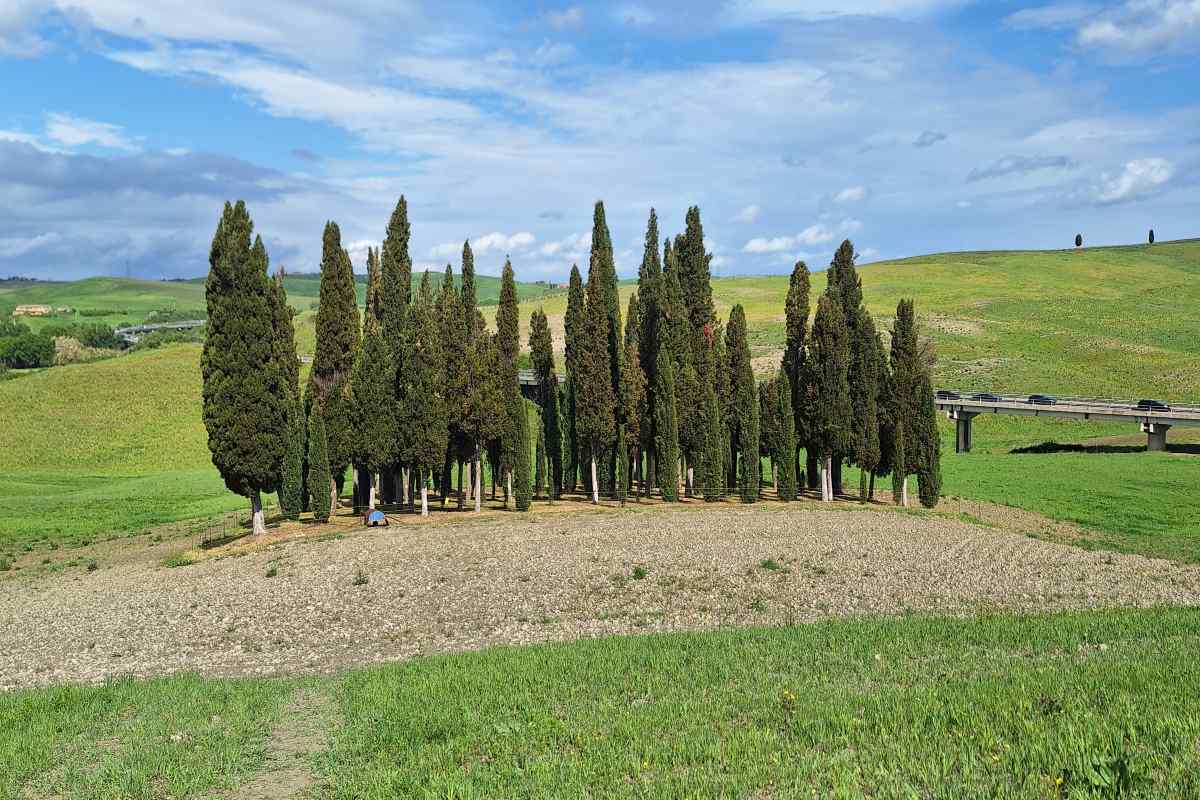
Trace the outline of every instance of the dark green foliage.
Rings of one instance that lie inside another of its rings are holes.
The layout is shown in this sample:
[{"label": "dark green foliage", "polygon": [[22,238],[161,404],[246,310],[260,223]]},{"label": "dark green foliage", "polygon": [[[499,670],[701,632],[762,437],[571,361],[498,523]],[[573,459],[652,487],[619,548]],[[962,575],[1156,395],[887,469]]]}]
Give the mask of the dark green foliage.
[{"label": "dark green foliage", "polygon": [[904,484],[908,474],[905,464],[906,455],[905,428],[903,417],[897,417],[893,423],[891,431],[892,450],[890,459],[892,466],[891,470],[893,499],[896,504],[901,503]]},{"label": "dark green foliage", "polygon": [[308,419],[308,450],[307,454],[309,506],[315,520],[327,520],[331,513],[331,497],[330,488],[332,479],[327,454],[326,430],[323,416],[315,403]]},{"label": "dark green foliage", "polygon": [[917,474],[920,503],[927,508],[934,508],[938,504],[941,487],[940,456],[940,441],[938,436],[935,400],[929,373],[926,369],[919,382],[918,401],[918,412],[920,463]]},{"label": "dark green foliage", "polygon": [[303,407],[298,394],[292,394],[287,398],[286,415],[286,437],[282,468],[282,482],[279,491],[279,503],[283,515],[289,519],[297,519],[304,507],[304,470],[307,433]]},{"label": "dark green foliage", "polygon": [[[662,268],[659,251],[659,236],[656,212],[651,208],[645,238],[643,258],[639,269],[638,286],[639,328],[637,333],[640,364],[646,377],[646,415],[641,428],[642,440],[639,447],[646,455],[647,468],[646,484],[652,487],[657,481],[657,461],[661,455],[656,446],[658,417],[656,406],[657,381],[656,376],[659,342],[658,329],[660,324],[663,287]],[[627,318],[627,330],[633,328],[634,322]]]},{"label": "dark green foliage", "polygon": [[253,224],[241,200],[234,206],[226,203],[212,243],[206,290],[208,331],[201,359],[203,383],[203,414],[213,460],[229,490],[255,501],[260,491],[275,491],[280,484],[281,464],[285,449],[284,410],[285,384],[275,363],[271,299],[272,289],[267,275],[268,257],[260,237],[251,242]]},{"label": "dark green foliage", "polygon": [[761,474],[759,442],[760,411],[758,393],[753,372],[747,334],[747,324],[743,307],[739,303],[731,310],[726,337],[726,348],[728,361],[729,403],[726,421],[733,446],[736,450],[731,457],[731,462],[737,461],[737,479],[743,502],[753,502],[758,499]]},{"label": "dark green foliage", "polygon": [[348,253],[341,247],[340,232],[335,222],[328,222],[324,230],[319,308],[316,323],[316,352],[310,378],[315,388],[315,397],[324,419],[330,471],[340,491],[348,467],[355,454],[354,414],[350,391],[352,369],[358,354],[360,339],[360,323],[355,290],[353,270]]},{"label": "dark green foliage", "polygon": [[834,294],[840,304],[848,329],[852,330],[857,321],[856,316],[863,299],[861,281],[855,267],[856,254],[852,243],[848,240],[844,240],[835,253],[827,274],[828,290]]},{"label": "dark green foliage", "polygon": [[445,378],[445,395],[447,402],[447,421],[449,436],[449,460],[465,460],[471,458],[472,448],[463,426],[461,398],[466,389],[466,358],[471,339],[467,322],[464,318],[462,298],[454,283],[452,268],[447,264],[437,302],[436,313],[439,339],[442,349]]},{"label": "dark green foliage", "polygon": [[773,382],[776,394],[775,405],[775,412],[778,423],[777,450],[776,463],[779,498],[786,501],[796,499],[798,486],[795,455],[797,439],[793,423],[794,417],[791,406],[791,389],[786,376],[781,375]]},{"label": "dark green foliage", "polygon": [[394,386],[396,381],[392,356],[383,338],[381,323],[368,315],[363,343],[353,374],[352,392],[354,423],[355,461],[366,465],[372,475],[379,474],[393,464],[397,455],[395,446],[397,441]]},{"label": "dark green foliage", "polygon": [[547,476],[546,471],[546,455],[545,424],[539,426],[536,443],[535,453],[533,494],[535,498],[546,489]]},{"label": "dark green foliage", "polygon": [[503,377],[504,370],[495,337],[487,334],[482,317],[475,311],[475,336],[464,360],[465,390],[461,400],[461,415],[464,431],[474,444],[476,456],[486,442],[496,439],[502,434],[504,427],[504,407],[505,397]]},{"label": "dark green foliage", "polygon": [[501,282],[500,299],[496,315],[496,322],[498,341],[502,357],[516,369],[520,349],[519,336],[519,312],[513,267],[507,258],[502,273]]},{"label": "dark green foliage", "polygon": [[548,494],[551,499],[557,499],[562,480],[562,437],[560,429],[559,388],[555,367],[551,336],[545,314],[540,308],[533,313],[531,320],[530,345],[533,367],[538,379],[539,387],[540,426],[539,439],[549,465],[548,484]]},{"label": "dark green foliage", "polygon": [[281,266],[273,278],[271,289],[271,304],[273,323],[273,356],[277,367],[281,372],[283,382],[291,396],[298,399],[300,395],[299,375],[300,364],[295,343],[294,322],[294,311],[288,306],[286,290],[284,288],[284,274]]},{"label": "dark green foliage", "polygon": [[759,408],[759,443],[760,457],[770,458],[773,468],[778,458],[779,450],[779,421],[777,417],[776,400],[777,388],[774,384],[778,377],[759,382],[757,388],[757,397]]},{"label": "dark green foliage", "polygon": [[412,269],[409,251],[409,243],[411,232],[407,214],[407,205],[405,197],[401,195],[389,220],[380,256],[381,279],[382,332],[396,363],[397,371],[402,367],[405,316],[411,300]]},{"label": "dark green foliage", "polygon": [[865,308],[859,307],[857,311],[858,320],[853,332],[850,373],[850,395],[853,412],[851,453],[860,470],[860,499],[866,501],[868,492],[867,478],[879,465],[880,453],[878,402],[880,366],[879,360],[880,352],[877,333],[872,318]]},{"label": "dark green foliage", "polygon": [[1076,249],[1077,248],[1081,247],[1083,243],[1083,239],[1081,234],[1077,234],[1074,241]]},{"label": "dark green foliage", "polygon": [[463,245],[461,272],[461,302],[463,321],[467,329],[468,338],[472,338],[473,331],[471,329],[474,319],[477,303],[475,283],[475,274],[472,250],[468,239]]},{"label": "dark green foliage", "polygon": [[502,274],[500,301],[496,316],[497,330],[496,340],[503,366],[503,376],[505,396],[505,431],[501,443],[501,468],[512,472],[518,510],[527,510],[531,496],[530,479],[529,431],[524,399],[520,392],[517,360],[520,353],[518,307],[514,273],[510,262],[506,259]]},{"label": "dark green foliage", "polygon": [[920,467],[919,441],[918,414],[918,393],[923,368],[921,364],[913,300],[902,300],[898,304],[891,342],[892,410],[895,423],[903,423],[905,437],[902,446],[895,451],[903,454],[903,473],[915,474]]},{"label": "dark green foliage", "polygon": [[25,332],[18,335],[0,340],[0,363],[14,369],[24,369],[50,367],[54,364],[55,348],[54,340],[44,333]]},{"label": "dark green foliage", "polygon": [[32,332],[29,326],[16,320],[0,317],[0,339],[12,338]]},{"label": "dark green foliage", "polygon": [[628,448],[624,425],[618,423],[616,439],[616,460],[615,497],[622,505],[628,497],[628,478],[630,474]]},{"label": "dark green foliage", "polygon": [[382,328],[384,299],[382,283],[382,271],[378,252],[372,247],[368,247],[367,262],[367,286],[364,316],[364,331],[369,325],[370,320]]},{"label": "dark green foliage", "polygon": [[848,380],[850,350],[847,330],[840,306],[835,298],[826,292],[819,300],[812,330],[810,353],[816,401],[810,434],[813,445],[822,458],[849,451],[852,416]]},{"label": "dark green foliage", "polygon": [[1150,244],[1154,244],[1155,240],[1155,234],[1153,229],[1149,229],[1148,242]]},{"label": "dark green foliage", "polygon": [[727,459],[728,437],[720,418],[719,402],[716,390],[711,382],[705,382],[701,385],[703,402],[705,446],[701,462],[700,481],[704,499],[709,502],[720,500],[724,496],[725,468]]},{"label": "dark green foliage", "polygon": [[616,272],[612,241],[606,221],[603,201],[596,201],[594,213],[588,281],[589,287],[589,302],[591,297],[591,283],[599,283],[599,296],[605,311],[609,366],[614,394],[620,391],[620,368],[622,349],[622,333]]},{"label": "dark green foliage", "polygon": [[529,421],[525,399],[518,390],[513,401],[517,409],[515,413],[516,431],[515,444],[516,448],[512,463],[514,504],[517,511],[526,511],[530,508],[533,494],[530,458],[530,440]]},{"label": "dark green foliage", "polygon": [[685,234],[676,238],[674,255],[679,271],[678,280],[683,292],[683,298],[691,329],[700,333],[715,323],[715,317],[710,278],[710,265],[711,255],[706,252],[699,208],[693,205],[686,213]]},{"label": "dark green foliage", "polygon": [[567,308],[564,316],[565,338],[565,355],[567,372],[565,413],[566,419],[566,472],[563,486],[568,491],[574,491],[580,471],[580,440],[577,428],[577,375],[584,328],[585,300],[582,279],[577,265],[572,265],[569,281]]},{"label": "dark green foliage", "polygon": [[409,349],[405,360],[399,416],[407,427],[403,437],[403,450],[399,455],[402,461],[418,469],[417,476],[442,466],[448,442],[447,413],[442,354],[438,330],[438,323],[426,272],[417,300],[409,308],[407,324]]},{"label": "dark green foliage", "polygon": [[653,410],[655,463],[657,474],[653,477],[662,491],[664,500],[673,502],[678,500],[679,436],[677,417],[674,369],[673,359],[668,341],[668,329],[666,324],[659,324],[657,328],[657,367],[654,372],[652,392],[657,399]]}]

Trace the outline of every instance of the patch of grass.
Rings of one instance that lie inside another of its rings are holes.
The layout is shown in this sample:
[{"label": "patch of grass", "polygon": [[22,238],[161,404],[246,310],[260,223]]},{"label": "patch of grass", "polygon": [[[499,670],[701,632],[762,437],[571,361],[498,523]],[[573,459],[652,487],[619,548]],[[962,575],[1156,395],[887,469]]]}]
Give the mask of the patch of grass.
[{"label": "patch of grass", "polygon": [[182,552],[170,556],[163,560],[163,566],[170,568],[185,567],[197,563],[195,559],[190,556],[188,552]]},{"label": "patch of grass", "polygon": [[116,681],[100,687],[67,687],[0,694],[0,798],[53,797],[75,800],[90,798],[202,798],[228,791],[263,764],[263,742],[292,686],[287,681],[205,680],[193,675],[154,681]]},{"label": "patch of grass", "polygon": [[266,571],[265,576],[267,578],[275,578],[278,574],[278,569],[276,565],[272,563]]},{"label": "patch of grass", "polygon": [[649,574],[646,568],[641,565],[636,565],[632,571],[632,578],[635,580],[642,580]]},{"label": "patch of grass", "polygon": [[779,571],[784,568],[773,558],[762,559],[759,565],[762,569],[770,571]]},{"label": "patch of grass", "polygon": [[98,563],[94,558],[87,563],[85,570],[90,573],[93,572],[98,571],[99,567]]},{"label": "patch of grass", "polygon": [[365,585],[369,582],[369,578],[363,569],[360,567],[356,572],[353,582],[353,586],[360,586]]}]

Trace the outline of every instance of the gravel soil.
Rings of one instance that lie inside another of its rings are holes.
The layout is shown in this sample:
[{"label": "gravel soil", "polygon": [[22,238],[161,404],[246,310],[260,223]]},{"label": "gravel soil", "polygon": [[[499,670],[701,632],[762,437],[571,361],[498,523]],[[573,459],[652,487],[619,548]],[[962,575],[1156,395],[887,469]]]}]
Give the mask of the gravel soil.
[{"label": "gravel soil", "polygon": [[227,676],[325,673],[425,654],[613,634],[755,625],[783,625],[839,617],[896,615],[913,611],[963,616],[993,610],[1033,611],[1115,606],[1200,605],[1200,569],[1161,560],[1094,552],[942,516],[865,510],[816,510],[811,504],[770,504],[668,510],[661,505],[592,512],[435,516],[433,522],[366,530],[341,517],[335,538],[306,536],[248,548],[231,546],[202,562],[175,568],[162,567],[163,544],[148,548],[152,558],[115,558],[93,573],[33,575],[0,581],[0,689],[192,671]]}]

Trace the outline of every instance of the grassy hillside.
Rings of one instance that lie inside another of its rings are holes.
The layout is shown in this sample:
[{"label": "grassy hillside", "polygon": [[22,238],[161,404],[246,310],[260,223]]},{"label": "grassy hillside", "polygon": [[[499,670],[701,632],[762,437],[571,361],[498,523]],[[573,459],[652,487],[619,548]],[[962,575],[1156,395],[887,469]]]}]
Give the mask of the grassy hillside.
[{"label": "grassy hillside", "polygon": [[[1200,240],[1142,246],[1071,251],[947,254],[865,266],[861,271],[865,296],[881,327],[889,327],[897,299],[916,296],[923,331],[934,339],[938,351],[937,378],[943,385],[1200,401]],[[0,416],[8,422],[0,457],[0,548],[15,541],[131,531],[150,524],[241,506],[241,500],[227,493],[210,464],[199,408],[198,346],[167,348],[100,363],[67,367],[0,383]],[[943,426],[945,493],[1018,505],[1049,516],[1073,520],[1097,530],[1094,545],[1200,561],[1192,487],[1200,485],[1200,457],[1187,451],[1151,456],[1136,450],[1144,441],[1135,427],[997,417],[975,422],[975,454],[954,456],[950,426]],[[783,308],[787,277],[716,279],[713,291],[721,316],[737,301],[745,305],[758,367],[765,372],[775,369],[783,342]],[[130,306],[135,295],[147,310],[162,307],[165,298],[201,297],[201,284],[138,282],[142,290],[96,279],[50,287],[76,286],[73,303],[83,296]],[[300,353],[312,353],[316,281],[312,277],[290,277],[290,301],[301,313],[297,321]],[[1099,437],[1117,448],[1011,455],[1011,450],[1046,441],[1085,442]],[[566,296],[556,293],[523,302],[522,320],[538,305],[545,307],[560,335]],[[46,292],[49,285],[39,284],[0,294],[3,303],[26,292]],[[1197,431],[1172,430],[1172,442],[1200,441]],[[481,279],[479,295],[490,300],[497,279]],[[814,296],[824,288],[824,274],[815,274]],[[545,287],[524,285],[521,291],[540,292]],[[620,287],[625,300],[633,286]],[[51,509],[65,512],[47,520]]]},{"label": "grassy hillside", "polygon": [[[1199,682],[1200,615],[1189,608],[987,617],[969,620],[926,618],[837,622],[779,628],[613,638],[438,656],[316,679],[204,679],[194,676],[0,693],[0,752],[12,753],[0,775],[0,797],[226,797],[266,769],[269,735],[314,752],[298,764],[302,778],[312,768],[312,796],[338,798],[451,797],[552,797],[705,798],[746,797],[1113,798],[1196,797],[1200,792],[1200,694],[1179,689]],[[298,739],[299,726],[312,726],[323,735]]]}]

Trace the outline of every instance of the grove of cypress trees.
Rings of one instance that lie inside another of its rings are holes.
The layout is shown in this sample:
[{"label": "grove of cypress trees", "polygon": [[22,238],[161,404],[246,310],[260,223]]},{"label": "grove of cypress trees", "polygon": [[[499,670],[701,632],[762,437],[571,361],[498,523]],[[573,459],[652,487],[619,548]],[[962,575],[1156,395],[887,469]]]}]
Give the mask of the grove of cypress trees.
[{"label": "grove of cypress trees", "polygon": [[589,280],[583,322],[578,341],[576,382],[577,430],[582,444],[586,444],[592,501],[595,505],[599,499],[599,478],[597,468],[597,457],[615,441],[616,430],[614,410],[617,404],[617,397],[610,380],[611,376],[608,343],[609,319],[601,280]]},{"label": "grove of cypress trees", "polygon": [[319,308],[316,323],[316,351],[310,377],[316,391],[315,399],[324,419],[330,470],[334,481],[331,485],[331,507],[336,511],[336,502],[355,449],[353,412],[350,394],[350,377],[359,347],[359,315],[352,264],[348,254],[341,246],[340,231],[335,222],[326,223],[323,239]]},{"label": "grove of cypress trees", "polygon": [[539,386],[538,390],[541,421],[539,437],[545,452],[545,458],[550,467],[546,477],[549,500],[557,499],[562,481],[562,437],[559,426],[560,415],[558,406],[559,388],[555,367],[551,336],[546,315],[540,307],[533,314],[531,319],[530,346],[533,365]]},{"label": "grove of cypress trees", "polygon": [[581,466],[580,457],[582,443],[577,430],[577,377],[579,370],[579,357],[584,329],[585,301],[582,278],[578,266],[573,264],[570,273],[567,306],[564,318],[565,336],[565,354],[567,374],[565,411],[567,423],[566,431],[567,447],[564,488],[571,493],[575,490]]},{"label": "grove of cypress trees", "polygon": [[796,499],[798,488],[795,453],[797,439],[794,426],[794,417],[791,406],[792,390],[785,375],[780,375],[775,382],[776,398],[775,409],[779,427],[777,441],[778,450],[777,461],[777,470],[778,493],[781,500],[790,501]]},{"label": "grove of cypress trees", "polygon": [[738,303],[731,310],[726,338],[729,368],[729,412],[727,418],[731,440],[735,449],[731,454],[731,466],[735,467],[742,501],[748,503],[755,502],[759,495],[761,472],[759,444],[759,399],[751,362],[744,308]]},{"label": "grove of cypress trees", "polygon": [[325,423],[318,405],[314,401],[308,421],[308,447],[307,458],[309,466],[309,503],[314,519],[321,521],[328,520],[332,511],[331,503],[332,495],[327,489],[332,480],[327,453]]},{"label": "grove of cypress trees", "polygon": [[201,358],[203,385],[203,415],[213,462],[230,490],[250,500],[254,535],[266,533],[260,492],[274,492],[281,484],[281,468],[286,448],[285,401],[289,392],[285,370],[276,361],[273,321],[273,289],[267,276],[268,256],[260,237],[251,242],[253,224],[243,202],[226,203],[212,242],[206,290],[208,330]]},{"label": "grove of cypress trees", "polygon": [[822,461],[822,500],[833,500],[832,461],[835,454],[847,451],[850,445],[851,411],[848,378],[850,354],[847,332],[840,305],[828,292],[819,299],[813,326],[810,349],[816,401],[812,423],[812,440]]},{"label": "grove of cypress trees", "polygon": [[880,365],[877,333],[872,318],[865,308],[860,306],[857,311],[858,319],[852,333],[851,368],[849,372],[850,392],[852,411],[852,455],[860,471],[860,500],[864,502],[868,499],[868,478],[880,464],[880,451],[878,403]]},{"label": "grove of cypress trees", "polygon": [[422,516],[428,516],[428,502],[427,473],[442,466],[448,442],[447,412],[444,383],[443,358],[428,272],[423,275],[417,300],[409,310],[410,349],[406,359],[401,414],[410,426],[406,449],[400,456],[413,468],[413,478],[420,486]]}]

